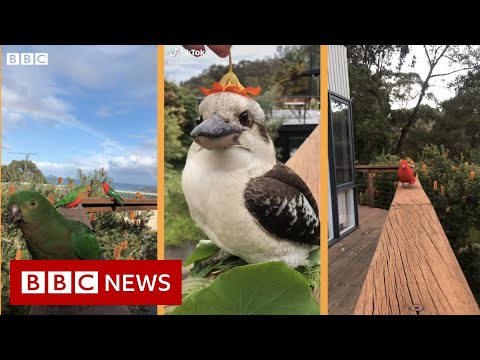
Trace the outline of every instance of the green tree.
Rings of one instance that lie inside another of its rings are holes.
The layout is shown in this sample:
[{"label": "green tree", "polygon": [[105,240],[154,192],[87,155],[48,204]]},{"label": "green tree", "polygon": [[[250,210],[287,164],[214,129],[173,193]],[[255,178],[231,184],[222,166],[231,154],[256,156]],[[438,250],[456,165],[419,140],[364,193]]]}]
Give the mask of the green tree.
[{"label": "green tree", "polygon": [[350,64],[360,65],[372,71],[376,68],[376,72],[380,72],[393,65],[395,60],[397,62],[396,67],[399,71],[402,66],[406,57],[410,51],[410,45],[346,45],[347,51],[347,57]]},{"label": "green tree", "polygon": [[[408,157],[418,159],[422,152],[425,145],[436,144],[446,144],[436,137],[432,130],[438,123],[441,123],[444,116],[439,110],[428,105],[425,104],[420,106],[418,113],[418,118],[405,142],[404,149],[399,156],[403,158]],[[404,108],[391,111],[390,117],[392,125],[392,134],[393,140],[397,139],[403,125],[411,115],[413,109],[407,109]]]},{"label": "green tree", "polygon": [[7,182],[27,182],[46,183],[45,178],[41,171],[37,168],[36,164],[29,160],[13,160],[10,164],[6,165],[2,165],[2,181]]},{"label": "green tree", "polygon": [[165,81],[165,122],[164,126],[165,136],[165,160],[168,166],[171,166],[175,163],[181,163],[184,159],[192,140],[189,135],[191,131],[195,126],[199,118],[198,107],[198,102],[190,89],[178,86],[172,82]]},{"label": "green tree", "polygon": [[[478,69],[480,58],[480,47],[476,46],[442,45],[423,45],[423,47],[427,60],[429,70],[427,76],[419,82],[420,89],[417,102],[410,115],[402,127],[400,132],[395,151],[398,155],[402,152],[407,134],[418,119],[418,113],[423,101],[428,95],[428,91],[432,79],[438,78],[457,73],[462,71]],[[444,73],[435,71],[439,63],[443,59],[447,59],[449,66],[455,66],[455,69]]]},{"label": "green tree", "polygon": [[451,149],[456,146],[459,148],[455,150],[455,154],[466,153],[472,150],[480,148],[480,71],[474,71],[462,76],[457,80],[456,95],[452,98],[443,102],[441,105],[444,113],[443,121],[435,124],[433,131],[448,137],[450,141],[445,141],[442,143]]},{"label": "green tree", "polygon": [[165,108],[165,138],[164,142],[165,150],[165,162],[170,165],[172,161],[181,159],[186,155],[187,149],[183,145],[181,139],[184,133],[182,127],[183,120],[181,116],[182,116],[183,112],[179,112],[179,109]]},{"label": "green tree", "polygon": [[306,95],[307,80],[305,76],[305,72],[308,68],[308,55],[305,48],[294,48],[285,52],[281,58],[279,58],[280,64],[280,68],[275,77],[276,83],[280,86],[282,95],[284,96],[291,95]]},{"label": "green tree", "polygon": [[349,68],[350,87],[352,103],[352,116],[354,120],[354,130],[356,159],[362,164],[367,164],[376,156],[384,152],[390,152],[393,146],[391,123],[389,119],[390,106],[388,89],[381,76],[372,72],[367,68],[363,66],[350,63]]}]

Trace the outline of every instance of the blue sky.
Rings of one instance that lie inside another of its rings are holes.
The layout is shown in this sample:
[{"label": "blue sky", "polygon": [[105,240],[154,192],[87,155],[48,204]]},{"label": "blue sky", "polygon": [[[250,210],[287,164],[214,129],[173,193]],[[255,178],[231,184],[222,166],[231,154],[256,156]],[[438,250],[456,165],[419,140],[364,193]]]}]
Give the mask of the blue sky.
[{"label": "blue sky", "polygon": [[[115,182],[148,185],[156,185],[157,163],[157,95],[156,46],[86,46],[3,46],[2,73],[2,164],[6,164],[15,159],[23,159],[24,155],[15,155],[8,152],[32,152],[40,154],[31,158],[45,175],[70,176],[75,177],[77,167],[89,172],[96,168],[104,167]],[[5,66],[7,52],[47,52],[49,56],[49,66]]]}]

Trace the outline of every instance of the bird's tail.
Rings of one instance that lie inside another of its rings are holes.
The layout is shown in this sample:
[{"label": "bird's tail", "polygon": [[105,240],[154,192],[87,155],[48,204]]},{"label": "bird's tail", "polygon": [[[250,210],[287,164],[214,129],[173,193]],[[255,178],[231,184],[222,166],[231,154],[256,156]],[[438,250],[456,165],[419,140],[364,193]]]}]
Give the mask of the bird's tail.
[{"label": "bird's tail", "polygon": [[123,208],[125,212],[125,213],[129,213],[128,212],[126,208],[122,202],[121,205]]}]

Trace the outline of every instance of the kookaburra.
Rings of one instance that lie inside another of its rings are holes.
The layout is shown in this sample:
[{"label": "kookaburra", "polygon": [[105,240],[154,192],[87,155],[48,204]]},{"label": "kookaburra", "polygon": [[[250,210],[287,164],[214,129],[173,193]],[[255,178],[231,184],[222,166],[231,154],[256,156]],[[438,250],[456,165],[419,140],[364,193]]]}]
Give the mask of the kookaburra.
[{"label": "kookaburra", "polygon": [[182,176],[182,186],[192,218],[215,245],[229,253],[240,257],[250,264],[273,260],[282,261],[292,268],[307,264],[309,252],[319,244],[320,226],[316,201],[308,187],[300,177],[285,165],[276,160],[274,146],[265,126],[265,115],[259,104],[251,98],[230,92],[219,92],[207,96],[199,106],[201,123],[192,130],[191,135],[194,140],[189,150]]}]

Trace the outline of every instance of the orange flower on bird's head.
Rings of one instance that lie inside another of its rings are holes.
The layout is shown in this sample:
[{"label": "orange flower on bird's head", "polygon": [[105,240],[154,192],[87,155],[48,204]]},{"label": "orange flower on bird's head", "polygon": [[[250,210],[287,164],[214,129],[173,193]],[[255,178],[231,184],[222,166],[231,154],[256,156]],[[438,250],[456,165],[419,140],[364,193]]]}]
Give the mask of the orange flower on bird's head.
[{"label": "orange flower on bird's head", "polygon": [[261,88],[258,86],[255,88],[242,86],[237,76],[234,74],[233,69],[231,53],[229,53],[229,71],[223,76],[219,82],[214,82],[212,89],[209,89],[202,87],[201,90],[207,96],[214,93],[223,92],[232,92],[244,96],[248,96],[249,94],[255,96],[261,92]]}]

